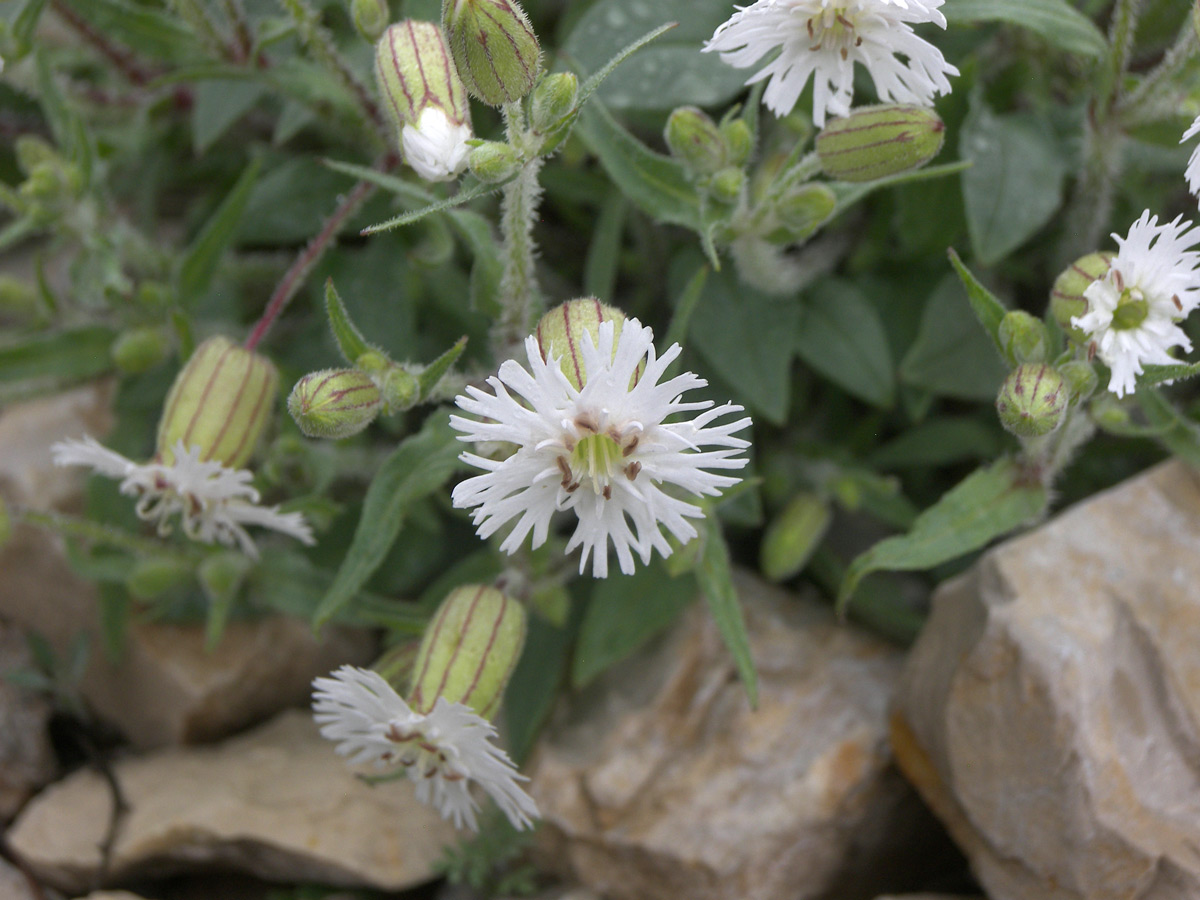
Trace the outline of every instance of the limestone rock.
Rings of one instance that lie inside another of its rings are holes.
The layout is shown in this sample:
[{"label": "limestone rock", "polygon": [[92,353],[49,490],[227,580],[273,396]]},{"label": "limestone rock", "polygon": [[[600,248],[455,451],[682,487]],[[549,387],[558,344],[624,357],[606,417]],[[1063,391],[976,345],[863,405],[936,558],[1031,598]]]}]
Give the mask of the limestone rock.
[{"label": "limestone rock", "polygon": [[33,793],[55,776],[57,764],[47,731],[51,712],[49,701],[45,697],[6,681],[6,673],[31,668],[32,659],[23,635],[12,627],[0,625],[0,822],[8,822]]},{"label": "limestone rock", "polygon": [[7,900],[35,900],[35,895],[26,876],[18,869],[0,857],[0,898]]},{"label": "limestone rock", "polygon": [[[305,621],[277,618],[231,622],[215,652],[206,652],[201,629],[158,623],[139,623],[129,631],[126,655],[119,666],[109,661],[94,638],[89,668],[79,688],[94,712],[111,722],[136,745],[146,747],[215,739],[305,700],[312,678],[347,662],[365,664],[373,657],[374,643],[366,631],[330,628],[319,642]],[[55,441],[88,433],[102,436],[111,425],[109,389],[93,386],[5,408],[0,417],[0,487],[9,501],[43,510],[81,507],[82,471],[53,467],[47,448]],[[94,587],[74,574],[67,565],[61,540],[44,529],[25,525],[15,528],[13,538],[0,552],[0,617],[42,634],[62,653],[81,630],[98,634],[97,597]]]},{"label": "limestone rock", "polygon": [[[320,737],[308,712],[294,709],[253,731],[208,748],[174,748],[117,762],[113,770],[129,809],[117,834],[106,881],[112,883],[207,868],[243,871],[264,879],[398,890],[427,881],[444,844],[455,840],[453,828],[414,797],[411,781],[401,780],[372,787],[357,779],[328,741]],[[105,780],[93,771],[80,771],[34,798],[7,835],[11,850],[45,881],[67,892],[85,890],[97,873],[112,802]]]},{"label": "limestone rock", "polygon": [[886,736],[887,709],[901,664],[900,652],[851,628],[838,625],[826,608],[741,576],[738,585],[761,683],[759,709],[752,711],[705,605],[699,603],[663,641],[607,674],[552,726],[532,765],[532,790],[545,819],[538,838],[544,863],[612,900],[678,897],[690,900],[802,900],[836,891],[839,899],[868,898],[897,883],[884,880],[899,860],[922,859],[917,843],[934,828],[916,826],[917,802],[891,768]]},{"label": "limestone rock", "polygon": [[898,761],[970,858],[980,882],[992,900],[1174,900],[1200,897],[1200,579],[1200,474],[1171,461],[1068,510],[1047,525],[988,552],[968,574],[939,590],[932,615],[905,668],[891,731]]}]

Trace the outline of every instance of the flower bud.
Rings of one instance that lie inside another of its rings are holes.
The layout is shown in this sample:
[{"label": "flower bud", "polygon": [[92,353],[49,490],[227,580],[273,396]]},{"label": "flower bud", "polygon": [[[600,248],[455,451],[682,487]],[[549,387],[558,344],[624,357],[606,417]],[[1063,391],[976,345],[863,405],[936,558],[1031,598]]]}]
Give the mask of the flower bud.
[{"label": "flower bud", "polygon": [[368,350],[360,355],[354,361],[354,367],[373,376],[381,377],[395,364],[383,353],[377,350]]},{"label": "flower bud", "polygon": [[716,124],[706,113],[695,107],[686,106],[675,109],[668,118],[664,132],[664,139],[672,154],[695,174],[714,174],[726,166],[728,155],[725,140]]},{"label": "flower bud", "polygon": [[443,0],[442,23],[456,67],[469,93],[491,106],[498,106],[521,99],[530,91],[539,72],[541,51],[525,12],[516,0]]},{"label": "flower bud", "polygon": [[526,615],[522,605],[494,588],[480,585],[467,585],[451,591],[425,630],[414,668],[409,704],[418,712],[428,712],[439,697],[467,705],[485,718],[491,718],[497,710],[505,687],[520,656],[526,632]]},{"label": "flower bud", "polygon": [[39,166],[43,164],[59,164],[62,160],[56,149],[49,143],[37,135],[29,134],[22,134],[17,137],[14,143],[14,148],[18,166],[22,173],[28,176]]},{"label": "flower bud", "polygon": [[796,187],[775,201],[774,210],[781,227],[767,235],[768,240],[778,243],[802,242],[811,237],[831,216],[837,204],[837,197],[827,185],[810,182]]},{"label": "flower bud", "polygon": [[1082,360],[1072,360],[1058,366],[1058,371],[1068,386],[1071,402],[1084,402],[1094,393],[1098,385],[1098,376],[1093,364]]},{"label": "flower bud", "polygon": [[125,580],[125,585],[132,596],[140,600],[150,600],[183,583],[192,576],[192,566],[177,557],[163,556],[141,559],[133,566]]},{"label": "flower bud", "polygon": [[753,134],[749,126],[743,118],[725,120],[720,124],[719,129],[725,144],[727,160],[730,165],[741,167],[746,163],[753,148]]},{"label": "flower bud", "polygon": [[562,119],[574,111],[578,90],[578,77],[570,72],[549,74],[534,88],[530,101],[530,124],[535,131],[543,134],[549,132],[561,123]]},{"label": "flower bud", "polygon": [[569,301],[546,313],[539,322],[535,333],[543,359],[558,358],[566,378],[576,389],[581,389],[585,371],[581,347],[583,334],[589,334],[594,346],[598,341],[600,323],[614,321],[614,352],[626,315],[618,309],[601,303],[594,297]]},{"label": "flower bud", "polygon": [[832,516],[829,504],[814,494],[805,492],[795,496],[766,529],[760,549],[760,564],[763,574],[768,580],[777,582],[785,580],[801,572],[828,530]]},{"label": "flower bud", "polygon": [[169,346],[169,341],[161,329],[154,327],[141,327],[128,330],[121,334],[112,345],[111,353],[113,361],[119,370],[125,373],[134,374],[146,371],[162,362],[166,357]]},{"label": "flower bud", "polygon": [[708,185],[709,192],[714,199],[724,203],[733,203],[738,200],[746,183],[746,174],[742,169],[734,167],[727,167],[714,174]]},{"label": "flower bud", "polygon": [[1092,419],[1098,427],[1105,431],[1121,436],[1127,434],[1131,419],[1130,415],[1125,405],[1110,392],[1104,391],[1090,404],[1089,411]]},{"label": "flower bud", "polygon": [[940,151],[944,137],[944,123],[932,110],[921,106],[896,104],[865,107],[827,125],[816,137],[816,149],[825,173],[835,179],[852,182],[868,182],[907,171],[925,164]]},{"label": "flower bud", "polygon": [[465,142],[472,138],[469,107],[464,85],[451,61],[448,47],[441,30],[433,23],[408,19],[386,28],[376,47],[375,68],[379,88],[386,101],[384,106],[398,131],[400,145],[407,163],[423,178],[430,181],[452,180],[465,168],[470,148]]},{"label": "flower bud", "polygon": [[417,378],[401,366],[393,365],[384,376],[380,387],[385,407],[389,412],[399,411],[409,409],[418,401],[420,394],[420,385]]},{"label": "flower bud", "polygon": [[1088,303],[1083,292],[1096,280],[1105,275],[1115,254],[1107,251],[1089,253],[1077,260],[1056,278],[1050,294],[1050,311],[1065,333],[1078,343],[1085,343],[1088,337],[1071,323],[1072,318],[1082,316],[1087,313]]},{"label": "flower bud", "polygon": [[288,398],[288,411],[303,433],[310,437],[340,439],[359,433],[375,420],[383,406],[382,395],[374,380],[367,374],[355,369],[317,371],[306,375],[297,382]]},{"label": "flower bud", "polygon": [[373,44],[378,41],[387,27],[390,16],[385,0],[351,0],[351,14],[356,29],[365,40]]},{"label": "flower bud", "polygon": [[472,148],[469,158],[469,170],[481,181],[488,183],[502,182],[514,174],[520,165],[520,161],[512,147],[506,143],[489,141]]},{"label": "flower bud", "polygon": [[997,337],[1007,359],[1013,364],[1045,362],[1047,347],[1047,337],[1045,327],[1042,322],[1025,311],[1015,310],[1007,313],[999,324]]},{"label": "flower bud", "polygon": [[1022,364],[1012,371],[1001,387],[996,404],[1001,423],[1010,433],[1023,438],[1039,437],[1051,433],[1061,425],[1067,411],[1069,388],[1060,374],[1047,364]]},{"label": "flower bud", "polygon": [[265,358],[238,346],[226,338],[218,336],[209,339],[197,347],[177,377],[167,396],[157,435],[157,460],[170,465],[174,460],[174,447],[181,441],[186,449],[199,445],[202,460],[214,460],[230,468],[241,468],[250,457],[271,412],[278,376],[273,364]]}]

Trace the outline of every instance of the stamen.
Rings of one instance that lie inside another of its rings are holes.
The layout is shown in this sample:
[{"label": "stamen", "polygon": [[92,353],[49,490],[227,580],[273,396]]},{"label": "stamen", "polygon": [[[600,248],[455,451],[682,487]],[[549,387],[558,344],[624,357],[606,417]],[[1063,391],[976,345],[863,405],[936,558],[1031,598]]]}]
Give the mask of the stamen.
[{"label": "stamen", "polygon": [[1115,268],[1112,272],[1114,284],[1119,292],[1124,292],[1125,289],[1123,277],[1120,271]]},{"label": "stamen", "polygon": [[629,443],[623,448],[622,455],[627,458],[637,447],[640,439],[636,435],[631,438]]},{"label": "stamen", "polygon": [[806,23],[807,31],[810,39],[814,38],[815,34],[812,18],[809,18]]},{"label": "stamen", "polygon": [[1178,295],[1173,295],[1171,299],[1173,303],[1178,310],[1182,312],[1183,310],[1182,304],[1180,299]]},{"label": "stamen", "polygon": [[1093,341],[1088,345],[1087,360],[1090,362],[1094,360],[1098,350],[1097,344]]},{"label": "stamen", "polygon": [[603,488],[602,495],[605,500],[611,500],[612,496],[612,491],[611,484],[606,484]]},{"label": "stamen", "polygon": [[640,472],[642,467],[641,463],[635,461],[626,466],[624,470],[625,475],[630,481],[634,481]]}]

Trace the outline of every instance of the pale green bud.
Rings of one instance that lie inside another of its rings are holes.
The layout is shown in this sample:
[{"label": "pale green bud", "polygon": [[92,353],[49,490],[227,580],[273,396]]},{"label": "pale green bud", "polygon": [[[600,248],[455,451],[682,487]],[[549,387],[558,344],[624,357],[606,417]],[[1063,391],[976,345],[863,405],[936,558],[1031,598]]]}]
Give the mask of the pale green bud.
[{"label": "pale green bud", "polygon": [[526,633],[526,614],[521,604],[492,587],[471,585],[457,588],[448,595],[426,628],[415,663],[409,702],[415,711],[426,714],[440,697],[469,706],[480,715],[489,719],[495,714],[510,676],[520,656]]},{"label": "pale green bud", "polygon": [[534,89],[530,101],[530,122],[533,129],[539,133],[546,133],[558,126],[564,118],[574,111],[578,90],[578,78],[573,72],[548,74]]},{"label": "pale green bud", "polygon": [[708,184],[708,190],[712,197],[720,202],[727,203],[735,203],[740,196],[746,184],[747,179],[745,173],[742,169],[734,167],[727,167],[714,174]]},{"label": "pale green bud", "polygon": [[382,409],[383,401],[379,387],[367,373],[354,369],[321,370],[306,375],[297,382],[288,399],[288,411],[303,433],[310,437],[341,439],[360,432],[373,422]]},{"label": "pale green bud", "polygon": [[1058,366],[1058,371],[1068,386],[1072,402],[1082,402],[1087,400],[1097,388],[1099,379],[1093,364],[1082,360],[1072,360]]},{"label": "pale green bud", "polygon": [[351,0],[351,13],[356,29],[365,40],[371,43],[376,43],[380,38],[388,25],[389,17],[389,11],[385,0]]},{"label": "pale green bud", "polygon": [[728,163],[733,166],[742,167],[747,161],[753,148],[753,134],[749,126],[743,118],[725,120],[719,125],[720,132],[725,144]]},{"label": "pale green bud", "polygon": [[14,143],[14,149],[18,165],[22,173],[28,176],[38,167],[44,164],[60,165],[63,159],[56,149],[49,143],[43,139],[33,134],[22,134],[17,137]]},{"label": "pale green bud", "polygon": [[469,157],[469,169],[481,181],[488,183],[497,183],[505,180],[517,171],[520,165],[520,161],[512,147],[505,143],[489,141],[473,148]]},{"label": "pale green bud", "polygon": [[828,530],[832,517],[831,509],[826,501],[813,493],[801,493],[792,499],[766,529],[760,549],[760,565],[764,576],[769,580],[777,582],[785,580],[802,571]]},{"label": "pale green bud", "polygon": [[913,105],[889,104],[862,108],[827,125],[816,137],[816,149],[825,173],[835,179],[852,182],[868,182],[907,171],[924,165],[940,151],[944,137],[944,123],[930,108]]},{"label": "pale green bud", "polygon": [[174,298],[170,287],[162,282],[154,281],[144,281],[138,285],[135,295],[135,299],[137,303],[151,310],[166,310],[173,304]]},{"label": "pale green bud", "polygon": [[383,105],[396,128],[398,145],[404,144],[401,135],[406,124],[417,128],[422,113],[429,108],[439,109],[453,127],[470,123],[470,112],[465,87],[451,60],[449,48],[440,27],[430,22],[407,19],[387,27],[376,46],[375,69],[378,86],[385,101]]},{"label": "pale green bud", "polygon": [[177,377],[167,396],[157,435],[157,459],[167,464],[173,463],[175,444],[181,440],[185,448],[200,447],[202,460],[214,460],[230,468],[241,468],[250,458],[272,410],[278,378],[274,365],[264,357],[240,347],[225,337],[217,336],[209,339],[197,347]]},{"label": "pale green bud", "polygon": [[827,185],[816,183],[807,183],[795,187],[775,201],[774,211],[781,227],[766,236],[770,240],[777,243],[801,242],[808,239],[829,219],[837,205],[836,195]]},{"label": "pale green bud", "polygon": [[442,23],[455,64],[469,93],[486,103],[497,107],[523,98],[533,86],[539,71],[541,50],[525,12],[516,0],[443,0]]},{"label": "pale green bud", "polygon": [[1046,358],[1048,340],[1045,328],[1042,322],[1025,311],[1015,310],[1007,313],[1002,319],[998,328],[998,340],[1006,357],[1011,364],[1034,363],[1044,362]]},{"label": "pale green bud", "polygon": [[125,580],[125,584],[131,595],[140,600],[150,600],[173,588],[180,586],[192,576],[192,566],[180,559],[166,556],[142,559],[135,563]]},{"label": "pale green bud", "polygon": [[583,334],[589,334],[594,346],[598,343],[599,327],[603,322],[614,321],[614,351],[626,316],[619,309],[603,304],[596,298],[590,297],[566,302],[545,314],[538,323],[535,334],[543,359],[558,358],[564,374],[574,387],[581,390],[585,372],[582,350]]},{"label": "pale green bud", "polygon": [[420,387],[418,379],[412,374],[400,366],[393,366],[388,371],[382,381],[380,388],[386,409],[390,412],[405,410],[411,408],[420,399]]},{"label": "pale green bud", "polygon": [[166,357],[170,344],[162,329],[155,327],[140,327],[125,331],[114,342],[111,349],[112,359],[119,370],[126,373],[134,374],[146,371],[161,363]]},{"label": "pale green bud", "polygon": [[703,111],[695,107],[687,106],[675,109],[668,118],[664,131],[664,139],[672,154],[694,173],[702,175],[714,174],[726,166],[728,157],[725,140],[715,122]]},{"label": "pale green bud", "polygon": [[1069,388],[1060,374],[1047,364],[1022,364],[1012,371],[1001,387],[996,404],[1001,423],[1011,434],[1024,438],[1045,436],[1057,429],[1065,418],[1069,400]]},{"label": "pale green bud", "polygon": [[1108,251],[1089,253],[1074,262],[1055,279],[1050,296],[1050,313],[1072,340],[1081,344],[1086,342],[1088,336],[1070,323],[1072,318],[1084,316],[1088,309],[1088,302],[1083,292],[1095,281],[1105,275],[1115,254]]},{"label": "pale green bud", "polygon": [[376,350],[370,350],[360,355],[354,362],[354,367],[374,376],[382,376],[395,365],[384,353]]},{"label": "pale green bud", "polygon": [[1120,435],[1126,433],[1131,421],[1130,415],[1124,404],[1111,393],[1106,391],[1095,398],[1090,405],[1089,410],[1092,420],[1102,429]]}]

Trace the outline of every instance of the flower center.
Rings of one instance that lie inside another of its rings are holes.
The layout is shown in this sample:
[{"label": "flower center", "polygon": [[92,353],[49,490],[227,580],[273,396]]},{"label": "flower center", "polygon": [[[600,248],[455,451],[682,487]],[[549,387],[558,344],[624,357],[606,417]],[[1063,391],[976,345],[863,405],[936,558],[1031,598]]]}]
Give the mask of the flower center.
[{"label": "flower center", "polygon": [[606,500],[612,498],[611,480],[622,472],[631,482],[636,478],[642,467],[640,463],[628,459],[638,445],[639,439],[636,433],[622,440],[618,431],[611,428],[603,432],[593,430],[589,422],[577,422],[583,429],[592,432],[581,436],[567,455],[558,457],[558,464],[563,476],[561,485],[569,494],[578,489],[582,483],[588,483],[596,494],[602,495]]},{"label": "flower center", "polygon": [[816,16],[810,18],[805,22],[809,38],[814,42],[809,49],[815,51],[828,48],[839,53],[843,60],[847,58],[849,49],[861,45],[863,39],[856,34],[854,19],[845,7],[834,7],[824,10]]},{"label": "flower center", "polygon": [[1112,315],[1111,328],[1118,330],[1129,330],[1137,328],[1144,322],[1148,315],[1149,305],[1142,291],[1136,287],[1128,287],[1123,289],[1118,300],[1117,306]]}]

